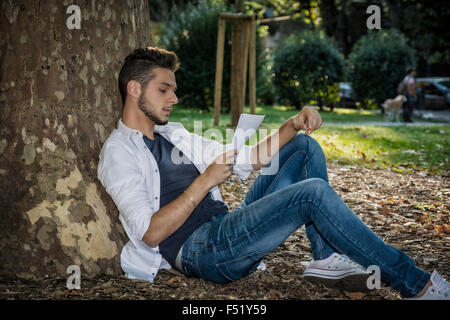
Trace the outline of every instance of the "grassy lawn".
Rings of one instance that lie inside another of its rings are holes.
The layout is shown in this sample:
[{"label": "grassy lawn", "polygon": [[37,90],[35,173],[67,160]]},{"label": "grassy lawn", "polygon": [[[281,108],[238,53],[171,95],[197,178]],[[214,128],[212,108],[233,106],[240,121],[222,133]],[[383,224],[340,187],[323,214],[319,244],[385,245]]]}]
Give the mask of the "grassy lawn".
[{"label": "grassy lawn", "polygon": [[[352,109],[340,108],[335,110],[332,112],[326,111],[320,112],[324,122],[343,122],[350,123],[366,121],[384,121],[383,115],[371,111]],[[170,117],[170,121],[178,121],[184,123],[189,130],[194,128],[193,120],[203,121],[203,125],[206,129],[213,127],[212,125],[213,113],[200,110],[184,109],[180,107],[175,107],[172,112]],[[264,114],[265,116],[264,123],[267,127],[278,126],[289,118],[297,113],[298,111],[291,107],[283,106],[256,106],[256,114]],[[220,121],[219,126],[225,128],[230,126],[231,121],[229,115],[222,114]],[[250,113],[249,107],[245,107],[244,112],[246,113]]]},{"label": "grassy lawn", "polygon": [[[390,168],[399,172],[406,172],[416,169],[442,175],[446,175],[450,169],[450,147],[449,143],[450,125],[438,126],[377,126],[355,125],[351,123],[366,121],[383,121],[383,115],[364,110],[348,109],[336,109],[332,112],[320,112],[324,123],[330,122],[349,123],[344,125],[326,125],[311,134],[321,145],[329,161],[339,161],[346,164],[385,168]],[[201,130],[208,138],[208,129],[214,128],[213,123],[213,114],[196,110],[189,110],[175,107],[170,117],[170,121],[182,122],[189,131],[194,132],[194,121],[202,121],[197,123],[197,133]],[[275,130],[290,117],[298,112],[294,109],[284,106],[262,107],[258,106],[255,114],[266,114],[262,126],[270,134],[271,130]],[[226,132],[230,126],[230,115],[221,114],[219,126],[214,129],[219,129],[225,139],[220,142],[227,143],[231,142],[232,134]],[[249,140],[251,144],[255,144],[259,136]],[[249,109],[245,107],[244,112],[249,113]]]},{"label": "grassy lawn", "polygon": [[448,173],[450,153],[448,136],[450,135],[450,125],[444,126],[420,126],[412,127],[404,126],[394,127],[372,126],[330,126],[324,127],[311,135],[319,141],[329,160],[337,160],[344,163],[387,168],[392,168],[396,171],[401,172],[418,169],[433,173],[444,175]]}]

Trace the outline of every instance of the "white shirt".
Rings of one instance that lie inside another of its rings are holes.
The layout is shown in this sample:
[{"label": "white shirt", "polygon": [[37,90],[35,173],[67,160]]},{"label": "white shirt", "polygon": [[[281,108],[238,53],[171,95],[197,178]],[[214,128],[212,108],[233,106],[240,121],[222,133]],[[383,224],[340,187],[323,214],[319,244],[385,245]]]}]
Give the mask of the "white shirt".
[{"label": "white shirt", "polygon": [[[152,248],[141,240],[148,229],[153,214],[160,209],[160,177],[158,165],[153,155],[147,147],[140,131],[129,128],[119,119],[118,128],[112,132],[103,146],[100,154],[98,168],[98,178],[116,205],[119,211],[119,218],[129,238],[129,242],[123,248],[121,254],[121,266],[127,277],[133,279],[140,279],[152,282],[159,269],[171,269],[170,265],[161,255],[158,247]],[[163,126],[155,126],[154,131],[159,133],[183,153],[196,167],[201,174],[222,153],[230,149],[232,145],[224,145],[216,141],[203,138],[186,130],[181,123],[170,122]],[[253,168],[250,161],[250,153],[251,147],[245,145],[239,152],[233,171],[243,179],[247,179]],[[223,201],[220,192],[217,186],[210,190],[214,199]]]}]

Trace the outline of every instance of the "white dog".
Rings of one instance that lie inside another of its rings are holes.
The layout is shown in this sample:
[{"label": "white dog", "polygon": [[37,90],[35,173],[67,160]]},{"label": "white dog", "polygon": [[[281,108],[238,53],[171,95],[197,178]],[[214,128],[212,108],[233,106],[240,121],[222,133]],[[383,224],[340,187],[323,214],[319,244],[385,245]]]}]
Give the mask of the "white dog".
[{"label": "white dog", "polygon": [[394,118],[396,121],[400,121],[400,114],[402,110],[402,107],[403,103],[407,101],[407,98],[403,95],[399,95],[393,99],[387,99],[382,105],[385,111],[385,119],[388,121],[394,121]]}]

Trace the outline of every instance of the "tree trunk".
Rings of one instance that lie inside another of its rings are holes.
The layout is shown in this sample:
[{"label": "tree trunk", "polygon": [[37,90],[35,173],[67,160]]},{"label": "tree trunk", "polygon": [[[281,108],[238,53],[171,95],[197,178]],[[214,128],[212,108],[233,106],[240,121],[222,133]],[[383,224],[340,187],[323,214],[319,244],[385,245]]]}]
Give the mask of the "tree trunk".
[{"label": "tree trunk", "polygon": [[323,0],[319,2],[320,14],[322,18],[322,24],[325,31],[328,36],[336,40],[336,32],[338,23],[337,22],[337,18],[339,15],[336,5],[335,0]]},{"label": "tree trunk", "polygon": [[[0,230],[0,274],[13,274],[21,277],[68,276],[66,272],[69,265],[79,265],[82,275],[109,274],[120,273],[119,253],[128,239],[119,221],[116,207],[96,178],[98,156],[103,143],[121,116],[122,108],[117,86],[118,73],[126,55],[135,48],[152,45],[148,0],[110,1],[75,1],[47,0],[43,1],[2,1],[0,16],[0,82]],[[75,11],[65,12],[71,4],[78,5],[81,13],[80,29],[70,29],[66,23]]]},{"label": "tree trunk", "polygon": [[340,4],[341,6],[338,17],[337,27],[337,31],[336,35],[338,43],[341,49],[345,56],[347,56],[350,52],[350,48],[348,38],[348,23],[347,8],[347,4],[348,0],[341,0]]},{"label": "tree trunk", "polygon": [[387,3],[389,10],[390,17],[391,27],[396,29],[402,32],[403,30],[402,31],[403,22],[402,13],[404,9],[400,0],[388,0]]}]

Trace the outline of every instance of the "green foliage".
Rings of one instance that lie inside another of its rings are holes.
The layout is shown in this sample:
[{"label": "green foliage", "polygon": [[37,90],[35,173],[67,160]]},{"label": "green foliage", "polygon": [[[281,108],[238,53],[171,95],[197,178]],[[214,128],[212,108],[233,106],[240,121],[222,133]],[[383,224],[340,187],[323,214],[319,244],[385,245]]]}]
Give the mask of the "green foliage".
[{"label": "green foliage", "polygon": [[[181,106],[206,109],[213,105],[218,25],[218,13],[229,11],[224,1],[218,0],[208,1],[202,0],[196,5],[188,3],[183,11],[172,10],[171,17],[166,26],[161,30],[159,46],[175,52],[180,59],[181,67],[176,73],[178,89],[177,93]],[[224,57],[224,71],[222,96],[225,104],[227,103],[229,89],[230,75],[226,71],[230,69],[231,46],[225,40]],[[227,39],[231,38],[231,28],[227,28]]]},{"label": "green foliage", "polygon": [[363,107],[368,105],[372,102],[378,104],[383,103],[386,99],[395,97],[398,84],[404,77],[406,67],[410,66],[414,66],[414,51],[408,46],[406,38],[400,33],[394,30],[380,30],[382,31],[369,32],[367,35],[360,38],[353,48],[348,60],[349,64],[349,75],[355,97],[362,102]]},{"label": "green foliage", "polygon": [[[200,0],[197,4],[187,3],[183,11],[172,10],[170,19],[165,27],[161,31],[158,45],[166,49],[174,51],[180,59],[181,67],[176,73],[178,88],[177,93],[180,105],[187,108],[197,108],[205,110],[212,109],[214,101],[218,24],[218,14],[222,12],[232,12],[233,8],[228,7],[225,0]],[[227,22],[225,38],[222,86],[222,111],[229,111],[230,100],[231,58],[231,22]],[[266,33],[265,27],[259,27],[256,34],[256,60],[257,93],[260,89],[264,92],[270,91],[267,80],[260,77],[266,76],[265,65],[267,61],[261,47],[260,37]]]},{"label": "green foliage", "polygon": [[450,2],[447,0],[435,0],[431,1],[425,0],[419,0],[411,1],[403,0],[402,6],[404,9],[404,24],[402,30],[409,39],[412,47],[415,48],[418,60],[423,60],[430,64],[437,64],[450,65],[450,28],[448,28],[448,20],[450,13]]},{"label": "green foliage", "polygon": [[339,100],[338,93],[338,81],[342,80],[345,71],[343,58],[334,44],[331,39],[327,38],[323,33],[307,31],[299,34],[295,34],[283,39],[274,51],[274,63],[273,67],[274,79],[274,83],[276,90],[277,98],[280,103],[293,105],[300,109],[302,105],[312,103],[321,106],[332,104]]},{"label": "green foliage", "polygon": [[260,59],[261,67],[257,68],[256,77],[257,103],[261,105],[270,105],[274,104],[275,100],[275,87],[273,81],[272,69],[273,67],[273,59],[269,51],[264,52],[266,53],[260,55]]}]

